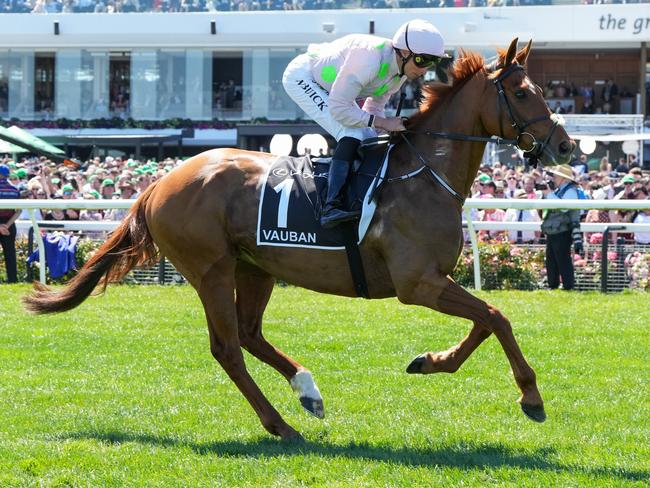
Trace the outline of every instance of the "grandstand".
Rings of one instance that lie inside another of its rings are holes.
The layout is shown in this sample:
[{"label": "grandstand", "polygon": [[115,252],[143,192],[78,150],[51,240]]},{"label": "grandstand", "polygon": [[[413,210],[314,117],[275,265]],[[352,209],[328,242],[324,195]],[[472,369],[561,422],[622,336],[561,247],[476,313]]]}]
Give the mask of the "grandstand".
[{"label": "grandstand", "polygon": [[[528,64],[531,75],[545,90],[550,107],[562,113],[635,115],[648,113],[647,42],[650,37],[650,21],[644,4],[544,5],[540,2],[491,2],[483,8],[479,2],[391,2],[367,0],[348,2],[257,2],[220,2],[156,1],[93,2],[84,0],[37,2],[4,1],[0,24],[0,118],[19,125],[56,144],[75,144],[68,136],[180,135],[181,128],[193,127],[195,132],[182,136],[186,153],[209,147],[243,145],[252,149],[268,149],[270,137],[279,130],[275,124],[280,123],[289,131],[304,124],[304,117],[281,88],[281,75],[287,62],[313,42],[327,41],[348,33],[367,32],[389,37],[399,24],[414,17],[428,18],[441,28],[451,51],[469,47],[490,56],[513,37],[534,38],[535,48]],[[408,87],[407,111],[416,108],[419,85]],[[603,93],[610,82],[616,85],[616,96],[605,102]],[[103,12],[109,4],[112,13],[77,14],[73,12]],[[245,128],[260,122],[267,123],[253,131]],[[170,142],[168,154],[176,154],[176,143]],[[134,148],[119,146],[125,152],[134,153]]]}]

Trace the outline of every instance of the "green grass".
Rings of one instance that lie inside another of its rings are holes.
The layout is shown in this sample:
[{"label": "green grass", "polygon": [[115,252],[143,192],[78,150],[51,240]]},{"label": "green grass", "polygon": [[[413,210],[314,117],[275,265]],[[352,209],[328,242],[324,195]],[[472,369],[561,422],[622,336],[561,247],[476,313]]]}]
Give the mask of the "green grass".
[{"label": "green grass", "polygon": [[326,418],[319,421],[303,411],[287,383],[273,370],[247,355],[247,363],[258,384],[287,421],[305,436],[305,443],[286,443],[266,434],[245,400],[210,355],[206,325],[197,296],[190,287],[110,287],[105,297],[91,298],[72,313],[34,318],[22,312],[18,299],[29,289],[25,286],[2,286],[0,320],[0,486],[481,486],[492,485],[520,487],[649,485],[650,481],[650,296],[630,293],[610,295],[551,292],[493,292],[480,295],[501,309],[511,320],[524,354],[536,371],[549,418],[544,425],[526,420],[515,401],[518,395],[504,352],[492,337],[453,375],[411,376],[403,371],[412,358],[424,351],[445,349],[458,342],[469,330],[470,323],[424,309],[400,305],[396,300],[366,301],[325,296],[294,288],[277,288],[266,314],[265,331],[268,339],[311,370],[325,400]]}]

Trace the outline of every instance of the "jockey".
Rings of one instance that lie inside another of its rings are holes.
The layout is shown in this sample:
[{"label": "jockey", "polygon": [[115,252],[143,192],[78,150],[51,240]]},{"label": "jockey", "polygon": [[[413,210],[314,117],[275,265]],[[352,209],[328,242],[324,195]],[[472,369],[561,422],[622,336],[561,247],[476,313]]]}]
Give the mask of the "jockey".
[{"label": "jockey", "polygon": [[[348,35],[328,43],[310,45],[307,53],[298,56],[290,62],[283,75],[283,84],[288,95],[316,122],[338,141],[329,169],[327,198],[320,220],[322,228],[331,228],[342,222],[355,219],[359,213],[347,211],[343,208],[344,190],[351,164],[354,160],[361,140],[378,135],[376,130],[393,132],[405,130],[402,119],[398,117],[385,117],[384,108],[393,93],[398,91],[404,82],[422,77],[426,71],[435,67],[441,58],[448,57],[444,51],[444,41],[438,30],[429,22],[422,20],[413,20],[402,25],[391,40],[371,35],[359,34]],[[360,107],[358,100],[363,102]]]}]

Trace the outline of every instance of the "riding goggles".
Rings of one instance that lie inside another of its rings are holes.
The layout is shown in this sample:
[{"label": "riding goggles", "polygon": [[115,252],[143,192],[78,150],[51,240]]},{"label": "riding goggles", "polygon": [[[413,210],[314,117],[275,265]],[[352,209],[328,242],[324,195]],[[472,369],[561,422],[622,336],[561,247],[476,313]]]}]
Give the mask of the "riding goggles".
[{"label": "riding goggles", "polygon": [[413,60],[415,65],[420,68],[430,68],[439,63],[441,58],[437,56],[433,55],[425,54],[419,54],[413,53]]}]

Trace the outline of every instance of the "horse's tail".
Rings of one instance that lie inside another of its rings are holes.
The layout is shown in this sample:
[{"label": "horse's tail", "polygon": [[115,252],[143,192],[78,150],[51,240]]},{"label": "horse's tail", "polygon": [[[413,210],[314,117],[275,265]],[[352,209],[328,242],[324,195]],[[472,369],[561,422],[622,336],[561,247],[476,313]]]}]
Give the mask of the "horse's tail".
[{"label": "horse's tail", "polygon": [[134,204],[122,222],[111,234],[108,239],[65,287],[59,290],[53,290],[41,283],[34,283],[34,290],[23,298],[23,304],[28,311],[38,314],[62,312],[75,308],[87,298],[101,281],[104,291],[108,283],[119,281],[135,266],[146,266],[155,263],[158,256],[158,252],[147,226],[145,218],[145,207],[157,182],[146,189]]}]

